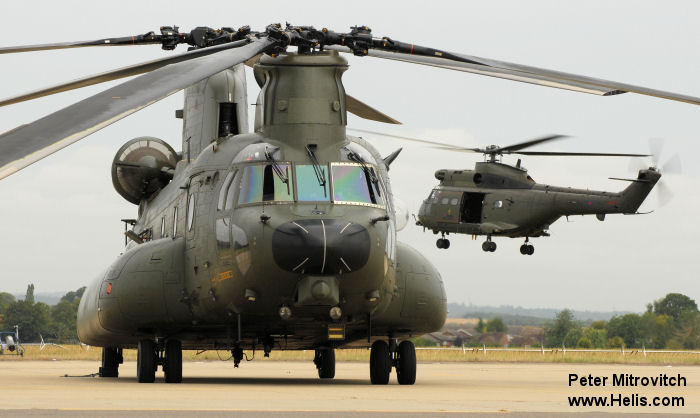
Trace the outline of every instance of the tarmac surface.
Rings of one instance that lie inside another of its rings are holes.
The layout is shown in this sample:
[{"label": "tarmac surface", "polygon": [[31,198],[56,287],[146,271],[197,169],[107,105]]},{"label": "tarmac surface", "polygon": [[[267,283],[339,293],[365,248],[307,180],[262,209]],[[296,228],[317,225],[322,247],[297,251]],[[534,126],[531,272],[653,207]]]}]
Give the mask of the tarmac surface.
[{"label": "tarmac surface", "polygon": [[[425,415],[438,416],[507,414],[513,416],[581,416],[624,413],[654,415],[681,414],[700,415],[700,366],[604,365],[596,364],[525,363],[419,363],[417,383],[412,386],[399,386],[394,374],[388,386],[374,386],[369,383],[368,365],[360,362],[337,363],[335,380],[319,380],[312,362],[253,361],[234,370],[232,362],[184,362],[182,384],[165,384],[160,371],[154,384],[137,384],[135,362],[127,362],[121,366],[119,379],[91,377],[100,364],[93,361],[17,361],[0,361],[0,416],[120,416],[127,415],[150,416],[275,416],[290,417],[313,416],[359,416],[376,415],[384,417]],[[610,396],[610,393],[633,397],[683,397],[685,405],[674,407],[626,406],[600,407],[570,407],[568,396]],[[687,386],[657,387],[611,387],[612,373],[630,373],[638,377],[683,376]],[[607,386],[568,386],[571,372],[581,376],[608,377]]]}]

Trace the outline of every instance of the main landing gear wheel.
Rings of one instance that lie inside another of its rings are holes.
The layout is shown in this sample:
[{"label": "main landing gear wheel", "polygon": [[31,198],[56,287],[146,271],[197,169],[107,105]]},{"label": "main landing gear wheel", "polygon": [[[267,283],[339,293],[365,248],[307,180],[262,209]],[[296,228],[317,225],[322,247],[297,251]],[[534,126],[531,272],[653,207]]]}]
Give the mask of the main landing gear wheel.
[{"label": "main landing gear wheel", "polygon": [[377,340],[372,344],[370,356],[370,379],[372,384],[388,384],[392,365],[392,359],[387,342],[382,340]]},{"label": "main landing gear wheel", "polygon": [[417,364],[415,347],[411,341],[404,341],[399,344],[398,348],[396,365],[397,379],[399,384],[404,385],[410,385],[415,384]]},{"label": "main landing gear wheel", "polygon": [[119,364],[123,362],[122,350],[120,348],[112,347],[106,347],[102,349],[102,363],[99,369],[99,377],[118,377],[118,370]]},{"label": "main landing gear wheel", "polygon": [[441,238],[437,240],[436,243],[437,248],[442,249],[448,249],[450,246],[450,242],[449,240],[444,238]]},{"label": "main landing gear wheel", "polygon": [[157,366],[157,359],[156,346],[154,341],[148,339],[144,339],[138,342],[137,361],[137,381],[140,383],[153,383],[155,380],[155,374]]},{"label": "main landing gear wheel", "polygon": [[319,378],[324,379],[330,379],[334,378],[335,374],[335,353],[333,348],[327,348],[325,349],[316,349],[315,352],[314,364],[316,365],[318,372]]},{"label": "main landing gear wheel", "polygon": [[496,243],[492,241],[485,241],[482,245],[482,250],[485,252],[495,252],[495,251],[497,247]]},{"label": "main landing gear wheel", "polygon": [[522,244],[520,248],[520,253],[524,255],[530,255],[534,254],[534,246],[533,246],[530,244]]},{"label": "main landing gear wheel", "polygon": [[165,348],[165,356],[163,364],[163,368],[165,376],[165,383],[180,383],[182,380],[182,353],[181,342],[178,340],[170,339],[166,341]]}]

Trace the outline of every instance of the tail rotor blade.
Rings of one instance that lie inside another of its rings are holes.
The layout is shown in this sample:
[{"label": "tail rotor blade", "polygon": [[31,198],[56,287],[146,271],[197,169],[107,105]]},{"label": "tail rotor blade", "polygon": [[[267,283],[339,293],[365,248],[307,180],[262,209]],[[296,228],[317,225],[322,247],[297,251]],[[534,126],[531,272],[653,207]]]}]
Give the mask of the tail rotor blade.
[{"label": "tail rotor blade", "polygon": [[678,154],[674,154],[662,167],[661,172],[665,174],[682,174],[682,167],[680,157]]},{"label": "tail rotor blade", "polygon": [[664,140],[659,138],[652,138],[649,142],[650,153],[652,154],[652,162],[654,167],[658,167],[660,157],[663,151],[664,145]]},{"label": "tail rotor blade", "polygon": [[673,199],[674,195],[668,186],[665,183],[661,182],[656,185],[657,189],[658,199],[658,204],[660,208],[666,205]]}]

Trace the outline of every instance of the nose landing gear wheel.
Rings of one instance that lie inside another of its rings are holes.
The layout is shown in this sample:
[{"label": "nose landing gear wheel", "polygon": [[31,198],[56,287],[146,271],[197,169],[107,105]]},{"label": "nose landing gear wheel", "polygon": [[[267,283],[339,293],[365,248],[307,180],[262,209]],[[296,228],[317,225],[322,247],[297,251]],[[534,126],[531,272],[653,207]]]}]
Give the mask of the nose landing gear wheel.
[{"label": "nose landing gear wheel", "polygon": [[144,339],[138,342],[137,359],[137,381],[140,383],[153,383],[155,380],[155,374],[157,366],[157,356],[155,342],[147,339]]},{"label": "nose landing gear wheel", "polygon": [[372,344],[370,356],[370,379],[372,384],[388,384],[392,365],[392,361],[391,356],[387,342],[382,340],[377,340]]},{"label": "nose landing gear wheel", "polygon": [[410,341],[404,341],[399,344],[397,358],[396,370],[398,383],[402,385],[411,385],[415,383],[416,375],[416,353],[414,344]]},{"label": "nose landing gear wheel", "polygon": [[123,362],[122,349],[114,347],[106,347],[102,349],[102,365],[99,369],[99,377],[118,377],[118,372],[119,364]]},{"label": "nose landing gear wheel", "polygon": [[319,378],[324,379],[330,379],[334,378],[335,374],[335,354],[333,348],[329,348],[327,349],[315,349],[315,355],[314,362],[317,368],[318,372]]}]

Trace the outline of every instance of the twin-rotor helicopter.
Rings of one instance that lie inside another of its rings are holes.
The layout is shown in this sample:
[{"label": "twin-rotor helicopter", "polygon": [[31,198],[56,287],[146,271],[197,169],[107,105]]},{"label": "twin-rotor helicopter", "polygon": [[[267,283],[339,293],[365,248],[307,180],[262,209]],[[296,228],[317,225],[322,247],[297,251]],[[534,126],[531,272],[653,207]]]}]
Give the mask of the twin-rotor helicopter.
[{"label": "twin-rotor helicopter", "polygon": [[[160,366],[168,383],[182,382],[182,349],[230,350],[236,367],[243,360],[245,350],[260,350],[266,357],[273,350],[315,350],[314,363],[321,379],[335,377],[335,347],[370,347],[370,383],[387,384],[394,368],[400,385],[416,382],[416,352],[410,338],[442,328],[446,314],[446,297],[439,271],[421,253],[396,240],[397,212],[387,172],[397,153],[382,157],[369,142],[346,133],[347,111],[375,121],[396,122],[383,113],[346,94],[341,78],[348,65],[343,53],[422,64],[606,96],[631,92],[700,105],[698,98],[570,74],[469,56],[373,36],[368,27],[355,27],[347,34],[308,26],[272,25],[263,30],[199,27],[186,34],[173,27],[162,27],[159,33],[87,41],[0,48],[0,53],[97,46],[157,44],[170,51],[180,44],[190,44],[189,51],[52,86],[0,101],[5,105],[129,76],[138,76],[33,122],[0,135],[0,178],[4,178],[78,140],[184,88],[184,107],[176,112],[184,125],[180,152],[161,139],[145,137],[130,140],[118,150],[111,167],[115,190],[138,207],[136,219],[127,220],[129,244],[118,258],[90,283],[78,307],[78,334],[81,342],[103,348],[100,376],[117,377],[123,349],[137,348],[137,381],[154,382]],[[248,128],[245,64],[251,65],[260,88],[252,130]],[[482,174],[482,182],[527,178],[524,172],[492,164]],[[443,181],[473,182],[476,174],[444,173]],[[490,201],[489,216],[492,208],[507,210],[508,200],[503,196],[500,208]],[[444,196],[438,194],[435,207],[438,211]]]}]

